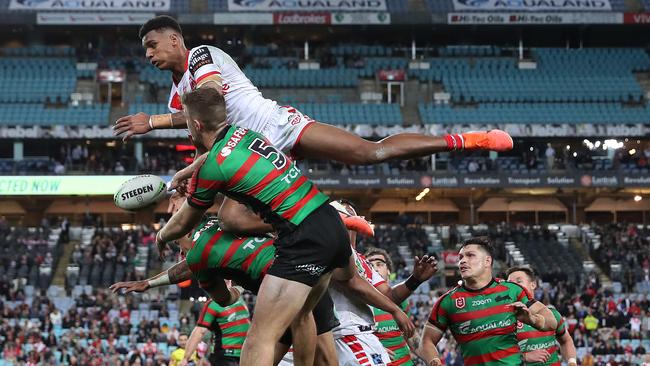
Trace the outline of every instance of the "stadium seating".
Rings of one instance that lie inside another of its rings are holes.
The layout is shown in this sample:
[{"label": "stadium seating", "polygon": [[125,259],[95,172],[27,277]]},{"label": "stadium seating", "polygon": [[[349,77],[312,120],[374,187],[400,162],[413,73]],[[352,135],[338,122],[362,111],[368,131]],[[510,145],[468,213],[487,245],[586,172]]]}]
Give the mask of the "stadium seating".
[{"label": "stadium seating", "polygon": [[633,71],[650,70],[650,57],[641,49],[610,48],[573,50],[550,48],[538,48],[532,50],[532,57],[537,63],[537,68],[533,70],[519,70],[515,58],[463,58],[449,57],[432,59],[430,70],[412,70],[409,74],[423,81],[436,81],[442,83],[446,91],[450,93],[453,101],[476,102],[572,102],[639,101],[643,99],[644,92],[634,78]]},{"label": "stadium seating", "polygon": [[47,126],[60,125],[67,126],[90,125],[105,125],[108,123],[109,111],[109,105],[105,104],[99,104],[63,107],[64,108],[47,107],[43,104],[9,104],[3,105],[0,109],[0,124],[7,125],[28,125]]},{"label": "stadium seating", "polygon": [[453,106],[445,104],[420,103],[419,108],[420,117],[424,123],[443,123],[447,124],[464,123],[515,123],[531,124],[540,123],[561,124],[566,123],[570,124],[593,123],[601,124],[626,123],[647,123],[650,119],[650,105],[630,107],[615,103],[482,103],[475,106]]},{"label": "stadium seating", "polygon": [[383,125],[399,125],[403,123],[401,113],[398,105],[394,104],[369,104],[347,103],[297,103],[294,106],[305,114],[319,121],[332,124],[360,124]]},{"label": "stadium seating", "polygon": [[75,88],[76,80],[76,68],[73,58],[37,58],[15,57],[0,58],[0,84],[11,86],[0,90],[0,102],[11,103],[40,102],[67,102]]}]

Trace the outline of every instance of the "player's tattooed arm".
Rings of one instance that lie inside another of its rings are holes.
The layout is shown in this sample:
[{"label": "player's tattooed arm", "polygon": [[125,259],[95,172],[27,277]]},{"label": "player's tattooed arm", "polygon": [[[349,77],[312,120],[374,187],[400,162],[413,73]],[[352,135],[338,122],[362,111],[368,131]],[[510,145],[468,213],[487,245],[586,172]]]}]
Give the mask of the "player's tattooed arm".
[{"label": "player's tattooed arm", "polygon": [[185,259],[169,268],[167,271],[169,278],[169,283],[176,284],[182,282],[191,278],[192,272],[189,267]]},{"label": "player's tattooed arm", "polygon": [[433,325],[427,322],[425,325],[420,342],[420,346],[418,350],[417,349],[417,354],[424,358],[427,363],[427,366],[438,366],[442,364],[439,353],[437,349],[437,344],[445,333]]},{"label": "player's tattooed arm", "polygon": [[164,259],[163,254],[168,242],[176,240],[189,233],[200,221],[207,209],[208,208],[197,208],[190,206],[186,201],[179,211],[171,217],[170,221],[156,234],[156,241],[161,259]]}]

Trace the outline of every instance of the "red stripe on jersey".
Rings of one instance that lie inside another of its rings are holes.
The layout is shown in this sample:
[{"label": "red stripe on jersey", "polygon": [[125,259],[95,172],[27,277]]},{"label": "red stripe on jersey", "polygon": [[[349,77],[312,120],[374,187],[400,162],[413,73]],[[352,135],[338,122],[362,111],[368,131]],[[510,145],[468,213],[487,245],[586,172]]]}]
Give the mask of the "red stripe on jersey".
[{"label": "red stripe on jersey", "polygon": [[211,238],[204,248],[201,257],[200,262],[197,264],[190,265],[191,272],[196,272],[206,268],[208,263],[209,256],[213,246],[214,246],[215,242],[219,240],[223,234],[221,230]]},{"label": "red stripe on jersey", "polygon": [[518,344],[505,350],[501,350],[482,355],[476,356],[471,356],[464,359],[464,365],[467,366],[482,364],[499,360],[519,353],[519,349]]},{"label": "red stripe on jersey", "polygon": [[242,345],[238,344],[234,345],[222,345],[222,348],[225,349],[241,349],[242,347]]},{"label": "red stripe on jersey", "polygon": [[234,307],[223,311],[218,313],[218,317],[224,317],[229,315],[233,313],[238,311],[247,310],[246,306],[244,305],[239,305],[241,306]]},{"label": "red stripe on jersey", "polygon": [[553,336],[555,332],[553,331],[543,331],[545,332],[535,330],[534,331],[530,331],[522,332],[517,333],[517,338],[519,339],[523,339],[538,338],[548,336]]},{"label": "red stripe on jersey", "polygon": [[388,332],[380,333],[375,333],[375,336],[379,339],[389,339],[397,337],[402,336],[402,333],[399,331],[392,331]]},{"label": "red stripe on jersey", "polygon": [[548,347],[547,352],[552,355],[554,353],[558,351],[558,347],[557,346],[553,346],[549,348]]},{"label": "red stripe on jersey", "polygon": [[441,305],[441,304],[445,297],[449,295],[453,291],[459,288],[459,286],[457,286],[443,294],[436,302],[433,307],[429,317],[428,321],[440,330],[444,331],[447,329],[446,325],[442,325],[436,320],[438,316],[443,317],[447,317],[447,312]]},{"label": "red stripe on jersey", "polygon": [[301,176],[286,189],[282,193],[275,197],[270,201],[269,206],[274,210],[278,208],[285,200],[289,196],[292,194],[301,186],[307,181],[307,176]]},{"label": "red stripe on jersey", "polygon": [[454,313],[449,315],[450,322],[454,323],[467,321],[504,313],[513,313],[509,304],[504,304],[485,309],[460,313]]},{"label": "red stripe on jersey", "polygon": [[198,78],[197,78],[195,82],[197,86],[199,85],[201,81],[207,77],[214,75],[220,75],[221,73],[217,71],[212,71],[203,75]]},{"label": "red stripe on jersey", "polygon": [[462,297],[466,297],[464,298],[471,297],[489,295],[495,294],[507,291],[510,289],[502,284],[497,285],[497,286],[483,290],[479,292],[469,292],[460,290],[451,295],[451,299],[456,299]]},{"label": "red stripe on jersey", "polygon": [[201,321],[197,322],[197,325],[205,328],[209,328],[211,324],[208,323],[204,321]]},{"label": "red stripe on jersey", "polygon": [[281,216],[287,220],[291,218],[311,200],[319,191],[314,184],[308,194],[301,199],[289,209],[282,214]]},{"label": "red stripe on jersey", "polygon": [[244,193],[249,195],[254,196],[258,194],[272,181],[278,177],[283,174],[293,166],[288,161],[285,167],[279,170],[278,169],[274,169],[268,174],[258,183],[254,187]]},{"label": "red stripe on jersey", "polygon": [[226,267],[228,263],[235,253],[239,248],[239,246],[248,238],[238,238],[240,239],[233,240],[228,249],[221,260],[218,266],[221,268]]},{"label": "red stripe on jersey", "polygon": [[226,329],[232,327],[248,323],[249,322],[249,318],[246,318],[233,322],[225,324],[222,327],[222,329]]},{"label": "red stripe on jersey", "polygon": [[212,180],[197,178],[197,182],[196,186],[199,188],[208,189],[219,189],[221,185],[224,182],[217,180]]},{"label": "red stripe on jersey", "polygon": [[485,338],[502,335],[506,335],[513,334],[516,330],[516,324],[512,324],[514,325],[503,328],[498,328],[466,335],[454,334],[453,333],[454,337],[459,344],[463,344]]},{"label": "red stripe on jersey", "polygon": [[265,275],[267,272],[269,267],[273,264],[273,260],[272,260],[268,262],[264,267],[261,272],[261,276]]},{"label": "red stripe on jersey", "polygon": [[211,314],[211,315],[215,317],[219,317],[219,313],[216,311],[212,309],[208,308],[206,311]]},{"label": "red stripe on jersey", "polygon": [[212,300],[210,298],[204,305],[200,313],[199,318],[199,322],[203,321],[205,316],[205,314]]},{"label": "red stripe on jersey", "polygon": [[349,336],[344,336],[342,339],[354,354],[358,352],[363,351],[363,350],[362,346],[358,343],[358,341],[356,337],[352,335],[347,335]]},{"label": "red stripe on jersey", "polygon": [[259,247],[250,255],[248,257],[242,264],[242,271],[247,272],[250,267],[252,263],[262,250],[263,250],[273,244],[274,241],[269,239],[268,241]]},{"label": "red stripe on jersey", "polygon": [[393,318],[391,314],[381,314],[376,316],[375,317],[375,322],[379,323],[377,322],[392,320]]},{"label": "red stripe on jersey", "polygon": [[255,163],[260,159],[260,155],[256,154],[251,154],[247,160],[243,163],[237,171],[228,182],[228,187],[233,187],[243,179],[249,172]]},{"label": "red stripe on jersey", "polygon": [[409,361],[411,361],[410,355],[406,355],[401,358],[392,362],[389,363],[388,366],[398,366],[403,364]]},{"label": "red stripe on jersey", "polygon": [[245,337],[247,334],[247,332],[239,332],[230,334],[224,335],[222,335],[222,338],[228,338],[241,337]]},{"label": "red stripe on jersey", "polygon": [[386,348],[391,350],[392,351],[403,347],[406,346],[406,342],[404,339],[400,344],[393,346],[386,347]]}]

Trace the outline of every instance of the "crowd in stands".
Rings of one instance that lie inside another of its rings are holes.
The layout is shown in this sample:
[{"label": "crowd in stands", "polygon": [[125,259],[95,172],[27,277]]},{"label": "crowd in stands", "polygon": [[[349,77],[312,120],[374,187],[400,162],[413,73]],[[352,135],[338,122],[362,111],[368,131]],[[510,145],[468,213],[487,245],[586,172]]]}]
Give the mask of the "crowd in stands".
[{"label": "crowd in stands", "polygon": [[[71,254],[70,265],[81,267],[80,275],[73,282],[69,275],[65,288],[50,286],[47,290],[14,281],[0,281],[0,364],[36,365],[41,364],[92,365],[166,365],[171,352],[176,348],[179,335],[191,331],[201,306],[201,302],[190,302],[180,312],[176,287],[139,295],[113,295],[105,289],[113,281],[145,278],[154,260],[148,253],[153,249],[152,231],[145,228],[129,231],[102,227],[101,223],[88,219],[86,224],[90,226],[71,234],[78,243]],[[565,317],[582,365],[637,365],[644,362],[650,348],[650,281],[647,276],[650,263],[646,229],[627,225],[591,227],[600,237],[600,245],[595,247],[593,241],[576,238],[575,244],[589,246],[593,257],[604,271],[614,261],[625,261],[623,286],[610,285],[604,286],[592,271],[576,277],[554,268],[538,268],[542,284],[534,295],[546,304],[553,304]],[[508,259],[508,241],[529,238],[552,241],[559,234],[546,228],[517,226],[435,227],[424,224],[420,216],[400,215],[395,224],[377,225],[375,238],[360,238],[357,248],[361,252],[374,245],[389,250],[395,265],[393,284],[408,276],[413,256],[453,249],[454,245],[470,235],[486,234],[494,239],[497,248],[497,273],[502,274]],[[428,283],[423,284],[411,298],[411,314],[419,329],[426,323],[432,305],[455,281],[436,276]],[[0,248],[5,252],[8,247],[15,248],[11,236],[21,234],[14,240],[23,246],[36,245],[44,239],[35,233],[43,230],[16,229],[0,219]],[[446,336],[439,345],[446,365],[463,365],[454,339]],[[111,276],[92,279],[95,267],[103,269],[110,268]],[[254,307],[254,296],[246,295],[249,305]],[[440,273],[444,273],[444,262],[440,259]]]}]

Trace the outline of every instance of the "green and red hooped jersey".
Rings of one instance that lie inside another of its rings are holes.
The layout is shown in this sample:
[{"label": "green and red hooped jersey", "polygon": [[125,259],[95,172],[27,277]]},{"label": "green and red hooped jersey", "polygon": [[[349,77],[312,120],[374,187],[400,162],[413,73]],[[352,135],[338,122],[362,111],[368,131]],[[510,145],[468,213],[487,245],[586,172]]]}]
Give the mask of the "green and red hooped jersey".
[{"label": "green and red hooped jersey", "polygon": [[188,252],[186,258],[187,263],[194,276],[202,287],[216,276],[233,280],[245,288],[257,292],[263,276],[271,265],[275,256],[274,239],[267,237],[239,237],[221,230],[216,219],[212,218],[201,222],[192,235],[193,246]]},{"label": "green and red hooped jersey", "polygon": [[[384,348],[390,350],[395,354],[391,358],[391,362],[388,366],[397,366],[401,365],[412,366],[413,364],[409,347],[397,323],[394,319],[391,314],[377,308],[373,308],[373,312],[376,326],[375,336],[379,339]],[[410,318],[410,304],[408,300],[404,300],[399,306]]]},{"label": "green and red hooped jersey", "polygon": [[540,349],[544,349],[551,355],[546,363],[526,363],[526,365],[533,365],[537,366],[546,365],[561,366],[561,360],[559,350],[559,344],[556,339],[562,336],[567,330],[567,325],[560,313],[553,307],[549,305],[549,310],[553,313],[558,325],[555,331],[540,331],[530,325],[519,322],[517,324],[517,337],[521,352],[526,353]]},{"label": "green and red hooped jersey", "polygon": [[189,204],[198,208],[206,208],[212,206],[215,197],[219,192],[249,206],[278,231],[295,228],[312,212],[330,199],[303,175],[294,162],[268,142],[264,136],[251,130],[228,126],[219,135],[207,158],[200,168],[195,171],[190,188],[191,195],[187,198]]},{"label": "green and red hooped jersey", "polygon": [[213,344],[212,353],[218,352],[225,356],[234,357],[240,357],[243,344],[247,333],[250,327],[250,313],[241,296],[235,303],[226,307],[221,307],[215,302],[211,300],[205,303],[198,319],[197,326],[206,328],[213,333]]},{"label": "green and red hooped jersey", "polygon": [[513,311],[508,305],[518,301],[531,306],[535,301],[528,291],[519,285],[508,281],[494,279],[482,289],[474,290],[461,286],[457,286],[439,298],[433,308],[428,322],[442,331],[449,329],[460,346],[465,366],[480,365],[521,365],[521,355],[516,335],[517,320]]}]

